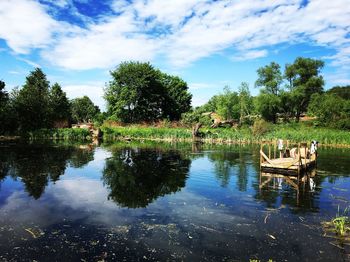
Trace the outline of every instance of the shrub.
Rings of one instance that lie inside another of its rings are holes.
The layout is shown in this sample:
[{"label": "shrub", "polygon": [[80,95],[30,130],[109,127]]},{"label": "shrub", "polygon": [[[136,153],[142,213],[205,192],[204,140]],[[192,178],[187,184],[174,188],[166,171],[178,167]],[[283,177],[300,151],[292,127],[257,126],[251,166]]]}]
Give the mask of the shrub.
[{"label": "shrub", "polygon": [[262,119],[258,119],[256,120],[255,120],[253,125],[253,129],[252,131],[254,136],[260,136],[270,131],[271,127],[269,123]]}]

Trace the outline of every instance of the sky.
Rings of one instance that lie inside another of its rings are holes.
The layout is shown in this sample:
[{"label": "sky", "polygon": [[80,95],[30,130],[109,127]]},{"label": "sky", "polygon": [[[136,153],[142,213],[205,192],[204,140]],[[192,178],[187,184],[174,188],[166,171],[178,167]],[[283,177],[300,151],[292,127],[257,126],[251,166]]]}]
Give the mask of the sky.
[{"label": "sky", "polygon": [[122,61],[134,61],[149,62],[155,67],[169,74],[176,75],[186,81],[193,96],[192,103],[194,107],[203,104],[214,95],[222,91],[225,86],[229,86],[233,91],[237,90],[241,82],[249,83],[251,93],[256,96],[260,91],[253,86],[257,78],[257,69],[274,61],[281,65],[282,71],[286,63],[292,63],[299,56],[322,60],[326,63],[322,71],[325,81],[325,90],[337,85],[350,85],[350,0],[222,0],[24,0],[0,0],[0,79],[5,81],[7,91],[24,84],[26,76],[36,67],[41,67],[51,84],[58,82],[70,99],[86,95],[104,111],[105,105],[103,98],[103,89],[111,79],[110,71],[115,69]]}]

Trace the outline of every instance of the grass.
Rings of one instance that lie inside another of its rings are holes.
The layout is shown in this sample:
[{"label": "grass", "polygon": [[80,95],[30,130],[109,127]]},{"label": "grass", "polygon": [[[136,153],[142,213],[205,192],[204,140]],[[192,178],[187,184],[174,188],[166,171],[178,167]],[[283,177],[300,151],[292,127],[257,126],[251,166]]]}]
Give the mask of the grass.
[{"label": "grass", "polygon": [[80,140],[84,141],[87,140],[91,140],[90,134],[89,130],[85,129],[79,129],[65,128],[57,129],[59,128],[55,129],[41,129],[29,132],[25,135],[31,140],[45,139],[62,140]]},{"label": "grass", "polygon": [[[280,139],[289,140],[292,142],[302,142],[316,140],[321,144],[326,145],[350,146],[350,133],[347,131],[325,128],[317,128],[300,123],[296,124],[287,124],[271,125],[265,133],[261,134],[253,134],[251,128],[247,127],[243,127],[238,129],[230,128],[218,128],[214,129],[210,128],[201,128],[202,138],[203,142],[226,143],[258,143],[261,141]],[[162,140],[177,141],[188,141],[192,140],[192,133],[190,128],[176,127],[162,127],[130,125],[129,126],[117,127],[102,126],[102,130],[104,133],[104,139],[109,140],[123,139],[127,138],[134,139]]]},{"label": "grass", "polygon": [[326,233],[330,233],[330,237],[332,234],[334,238],[342,239],[344,241],[350,241],[350,228],[349,209],[350,207],[345,208],[341,214],[340,209],[338,205],[338,210],[336,214],[336,217],[326,222],[322,222],[323,228],[325,232]]},{"label": "grass", "polygon": [[336,233],[341,236],[345,236],[348,231],[350,231],[350,222],[348,214],[349,208],[350,207],[344,209],[343,214],[340,215],[339,206],[338,207],[338,211],[336,217],[332,221]]}]

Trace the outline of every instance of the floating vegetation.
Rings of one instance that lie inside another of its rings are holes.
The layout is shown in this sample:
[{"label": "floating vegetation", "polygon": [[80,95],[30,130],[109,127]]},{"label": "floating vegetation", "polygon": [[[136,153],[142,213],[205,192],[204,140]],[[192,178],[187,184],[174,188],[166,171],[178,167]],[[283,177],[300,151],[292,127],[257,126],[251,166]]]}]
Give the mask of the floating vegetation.
[{"label": "floating vegetation", "polygon": [[341,211],[340,213],[340,208],[338,204],[338,210],[335,218],[334,218],[330,221],[321,223],[325,232],[324,236],[325,236],[338,239],[340,242],[339,244],[332,242],[329,243],[339,248],[344,249],[343,245],[350,245],[350,228],[349,209],[350,207],[345,208],[342,213]]}]

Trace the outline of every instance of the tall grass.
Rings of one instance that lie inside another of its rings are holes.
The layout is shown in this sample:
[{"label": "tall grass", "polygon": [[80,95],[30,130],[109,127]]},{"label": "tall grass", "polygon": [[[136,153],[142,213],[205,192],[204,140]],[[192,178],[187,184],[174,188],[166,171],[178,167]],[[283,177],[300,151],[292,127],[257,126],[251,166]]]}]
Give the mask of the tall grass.
[{"label": "tall grass", "polygon": [[[271,125],[270,129],[262,134],[254,134],[250,128],[246,127],[237,129],[229,128],[218,128],[214,129],[210,128],[201,128],[200,131],[202,135],[201,138],[204,142],[231,143],[259,143],[260,141],[280,139],[289,140],[292,142],[300,142],[316,140],[325,145],[337,145],[350,146],[350,133],[346,131],[324,128],[318,128],[307,126],[300,124],[295,124],[291,125]],[[192,134],[191,129],[187,128],[148,127],[140,126],[113,127],[102,127],[102,131],[104,132],[104,139],[108,140],[125,139],[139,139],[160,140],[183,141],[188,141],[192,140]]]},{"label": "tall grass", "polygon": [[25,135],[31,140],[45,139],[64,140],[82,140],[82,141],[91,139],[89,130],[85,129],[59,128],[55,129],[41,129],[29,132]]}]

